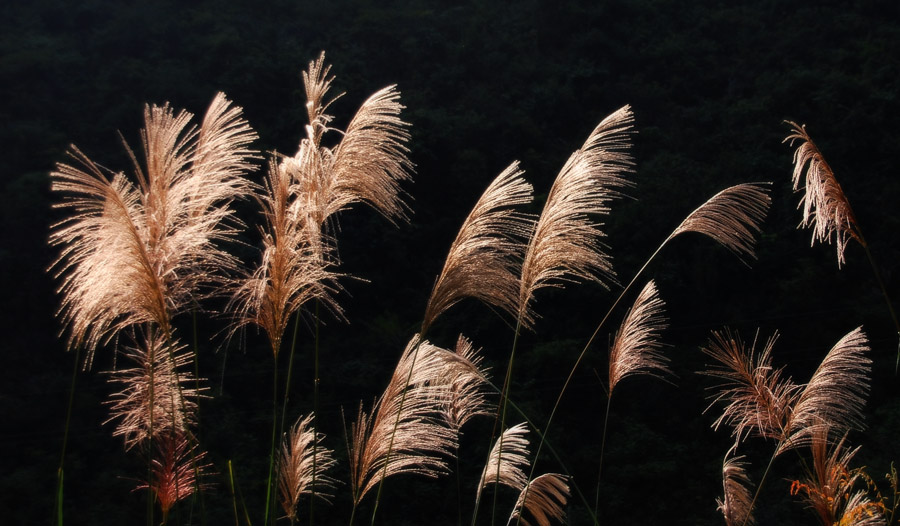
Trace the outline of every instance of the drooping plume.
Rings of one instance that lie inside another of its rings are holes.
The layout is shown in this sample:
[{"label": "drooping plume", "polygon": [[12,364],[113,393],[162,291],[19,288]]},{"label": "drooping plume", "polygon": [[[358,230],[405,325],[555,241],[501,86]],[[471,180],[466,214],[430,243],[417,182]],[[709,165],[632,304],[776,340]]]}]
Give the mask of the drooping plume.
[{"label": "drooping plume", "polygon": [[527,238],[531,233],[533,225],[530,217],[516,211],[513,207],[529,203],[532,198],[532,186],[520,177],[522,173],[515,162],[508,167],[489,185],[467,217],[451,246],[443,268],[435,283],[427,304],[422,329],[423,334],[439,315],[458,302],[467,297],[475,298],[516,316],[518,307],[518,285],[522,247],[521,239]]},{"label": "drooping plume", "polygon": [[620,329],[616,334],[609,358],[609,389],[610,395],[619,381],[628,376],[638,374],[657,376],[671,373],[668,367],[669,359],[661,353],[662,343],[659,338],[661,332],[667,325],[664,312],[665,304],[659,296],[655,284],[651,279],[638,296],[633,307],[628,311]]},{"label": "drooping plume", "polygon": [[813,228],[812,245],[817,241],[830,243],[833,234],[836,244],[838,265],[845,263],[844,254],[848,240],[853,239],[865,245],[850,204],[845,195],[832,170],[806,131],[805,126],[787,120],[793,131],[783,140],[793,147],[795,140],[800,143],[794,153],[793,161],[794,167],[792,178],[794,192],[804,192],[798,207],[802,207],[803,215],[800,226]]},{"label": "drooping plume", "polygon": [[451,456],[456,444],[456,433],[447,426],[441,408],[448,401],[448,388],[441,380],[447,376],[448,359],[452,353],[434,346],[416,335],[408,344],[383,395],[379,398],[370,414],[364,413],[361,405],[356,420],[351,427],[349,449],[349,461],[354,502],[358,504],[369,490],[379,483],[384,472],[384,478],[403,473],[412,473],[434,478],[448,471],[444,458]]},{"label": "drooping plume", "polygon": [[334,489],[336,481],[326,474],[337,463],[333,458],[333,452],[320,444],[325,436],[319,432],[318,436],[311,427],[314,415],[309,415],[296,421],[290,433],[285,436],[278,464],[278,473],[281,504],[287,515],[294,522],[297,518],[297,505],[302,495],[312,495],[328,502],[331,496],[326,492]]},{"label": "drooping plume", "polygon": [[534,479],[521,491],[508,522],[511,523],[517,519],[526,526],[549,526],[553,522],[565,523],[566,508],[570,494],[567,478],[561,474],[549,473],[538,476]]},{"label": "drooping plume", "polygon": [[752,506],[753,500],[750,489],[751,482],[745,470],[747,463],[743,461],[744,456],[727,457],[723,463],[722,473],[723,479],[723,499],[716,498],[717,508],[723,515],[727,526],[751,526],[756,523],[752,515]]},{"label": "drooping plume", "polygon": [[754,251],[755,235],[759,232],[771,202],[768,192],[769,183],[745,183],[730,187],[718,193],[688,215],[666,240],[666,242],[685,232],[696,232],[710,237],[738,256],[755,257]]},{"label": "drooping plume", "polygon": [[236,262],[220,245],[234,236],[236,220],[232,219],[231,202],[247,192],[248,184],[242,176],[256,155],[247,145],[257,137],[240,113],[222,94],[216,96],[199,128],[190,126],[192,115],[184,111],[176,113],[170,106],[146,106],[142,134],[143,165],[131,151],[137,185],[120,172],[112,176],[73,146],[69,152],[79,166],[59,164],[51,174],[53,191],[64,193],[64,201],[55,206],[71,210],[74,215],[54,225],[49,241],[64,248],[54,266],[62,280],[59,290],[63,297],[60,313],[70,332],[69,347],[86,346],[87,352],[86,367],[91,363],[94,349],[124,328],[143,323],[154,324],[167,334],[171,331],[171,317],[188,307],[206,287],[221,284],[223,271],[236,269]]},{"label": "drooping plume", "polygon": [[611,262],[600,241],[604,235],[594,217],[609,214],[609,201],[620,195],[619,191],[631,184],[624,176],[633,170],[633,160],[628,152],[633,118],[630,107],[625,106],[604,119],[593,131],[581,148],[572,154],[554,181],[524,257],[519,295],[519,317],[527,325],[532,316],[530,304],[537,289],[548,286],[560,286],[567,281],[587,280],[599,282],[605,286],[615,278]]},{"label": "drooping plume", "polygon": [[455,354],[460,362],[457,366],[447,367],[445,377],[441,379],[440,383],[447,386],[448,392],[447,400],[444,406],[444,413],[448,425],[458,433],[462,426],[472,418],[476,416],[488,416],[493,414],[493,406],[487,401],[486,385],[486,370],[482,367],[483,357],[470,341],[460,334],[455,349]]},{"label": "drooping plume", "polygon": [[502,484],[519,491],[524,489],[528,481],[528,475],[525,471],[530,465],[528,458],[529,452],[528,448],[529,442],[527,438],[528,430],[525,423],[521,423],[504,431],[492,448],[488,461],[483,470],[478,486],[477,495],[479,499],[483,489],[489,484]]}]

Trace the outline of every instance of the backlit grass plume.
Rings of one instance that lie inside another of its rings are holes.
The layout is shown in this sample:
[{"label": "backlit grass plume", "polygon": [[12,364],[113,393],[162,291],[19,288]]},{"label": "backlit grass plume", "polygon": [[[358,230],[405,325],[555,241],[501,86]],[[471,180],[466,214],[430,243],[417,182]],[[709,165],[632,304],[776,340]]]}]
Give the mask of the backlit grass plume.
[{"label": "backlit grass plume", "polygon": [[301,141],[296,156],[296,170],[291,171],[297,188],[298,201],[294,205],[294,212],[306,215],[309,221],[308,227],[315,233],[321,233],[329,217],[355,202],[365,202],[390,220],[406,219],[406,214],[399,182],[411,179],[413,166],[407,157],[408,124],[399,117],[404,106],[400,103],[400,94],[394,85],[377,91],[364,102],[341,135],[339,142],[333,148],[322,145],[322,138],[333,129],[328,125],[334,118],[325,111],[335,99],[325,100],[334,77],[329,77],[330,67],[325,65],[323,52],[317,60],[310,62],[308,70],[302,74],[306,91],[309,123],[306,127],[306,137]]},{"label": "backlit grass plume", "polygon": [[314,415],[310,415],[297,420],[289,434],[286,434],[278,464],[278,475],[281,504],[292,524],[297,520],[297,506],[301,495],[310,495],[328,501],[331,496],[324,492],[334,488],[336,482],[327,473],[336,463],[330,450],[321,445],[324,435],[316,433],[311,426]]},{"label": "backlit grass plume", "polygon": [[746,471],[747,463],[743,461],[743,456],[727,457],[723,464],[722,472],[723,482],[723,499],[716,499],[718,510],[722,513],[727,526],[740,526],[744,525],[751,526],[755,523],[752,513],[753,501],[750,489],[751,483]]},{"label": "backlit grass plume", "polygon": [[710,237],[737,255],[742,256],[754,257],[755,235],[759,232],[771,202],[768,192],[768,183],[742,183],[728,188],[718,193],[688,215],[666,240],[667,241],[683,233],[690,232],[700,233]]},{"label": "backlit grass plume", "polygon": [[[130,449],[151,439],[155,442],[174,432],[187,436],[191,434],[189,430],[196,422],[197,401],[201,394],[196,380],[188,367],[193,358],[184,345],[175,343],[169,344],[158,331],[153,331],[134,347],[127,347],[124,351],[124,357],[135,365],[112,372],[110,382],[123,386],[121,390],[110,396],[110,421],[118,421],[113,435],[123,437],[126,449]],[[166,345],[173,345],[171,351]]]},{"label": "backlit grass plume", "polygon": [[219,93],[214,99],[199,127],[190,124],[193,115],[184,111],[175,112],[170,106],[147,106],[144,113],[145,126],[141,133],[143,163],[131,152],[136,183],[121,173],[111,174],[73,146],[69,151],[78,166],[59,164],[51,174],[52,189],[64,195],[63,202],[55,206],[72,211],[72,216],[54,225],[49,241],[64,248],[54,266],[63,282],[59,290],[63,297],[60,314],[70,333],[69,347],[85,346],[88,352],[85,365],[90,366],[95,348],[126,327],[147,322],[155,325],[168,335],[171,331],[171,317],[189,306],[205,285],[219,284],[221,271],[235,269],[235,259],[220,246],[235,233],[230,203],[247,191],[248,183],[241,177],[256,154],[247,146],[257,137],[241,115],[241,110]]},{"label": "backlit grass plume", "polygon": [[447,471],[446,458],[451,456],[456,446],[456,432],[447,426],[440,407],[447,402],[448,389],[441,379],[448,376],[447,367],[456,367],[459,362],[451,357],[452,353],[434,346],[416,335],[407,345],[387,387],[370,414],[365,413],[360,406],[356,422],[352,423],[348,448],[354,506],[359,503],[369,490],[385,478],[402,473],[411,473],[433,478]]},{"label": "backlit grass plume", "polygon": [[709,369],[704,373],[724,380],[715,399],[726,401],[726,408],[713,425],[729,424],[738,443],[750,433],[779,441],[774,455],[809,443],[819,427],[827,426],[837,432],[842,432],[862,426],[862,410],[868,390],[868,377],[872,362],[865,354],[868,350],[868,342],[860,327],[841,338],[827,354],[807,384],[799,385],[782,376],[782,369],[774,369],[771,363],[771,353],[775,338],[770,338],[761,354],[755,353],[755,343],[747,349],[739,337],[732,336],[730,331],[714,332],[709,344],[702,350],[720,363],[719,367]]},{"label": "backlit grass plume", "polygon": [[624,378],[636,374],[645,374],[653,376],[660,376],[671,373],[668,366],[669,359],[661,353],[662,343],[660,339],[660,333],[667,325],[664,311],[665,303],[659,296],[655,284],[651,279],[640,293],[633,306],[628,312],[619,330],[616,334],[609,356],[609,389],[610,396],[615,386]]},{"label": "backlit grass plume", "polygon": [[527,526],[548,526],[553,522],[565,523],[566,509],[570,493],[567,478],[561,474],[549,473],[537,477],[528,483],[527,487],[521,491],[508,522],[516,521]]},{"label": "backlit grass plume", "polygon": [[451,246],[443,268],[434,285],[426,307],[422,328],[423,335],[438,316],[456,303],[467,297],[475,298],[509,313],[513,316],[517,315],[518,303],[520,264],[517,260],[522,254],[522,240],[531,234],[533,226],[531,217],[516,211],[513,207],[531,202],[533,187],[522,178],[518,163],[514,162],[492,181],[465,220]]},{"label": "backlit grass plume", "polygon": [[528,458],[529,452],[528,448],[529,444],[527,437],[528,429],[525,423],[521,423],[504,431],[492,447],[488,461],[483,470],[478,486],[477,499],[480,499],[482,490],[490,484],[501,484],[518,491],[525,489],[529,477],[525,471],[530,465]]},{"label": "backlit grass plume", "polygon": [[206,474],[211,465],[203,463],[206,453],[196,450],[197,446],[183,433],[169,431],[161,435],[155,443],[156,452],[151,461],[150,480],[141,482],[136,489],[149,489],[162,509],[162,524],[166,524],[168,515],[176,503],[207,487],[201,480]]},{"label": "backlit grass plume", "polygon": [[519,318],[526,327],[530,324],[531,314],[529,306],[535,291],[546,286],[561,286],[564,281],[590,280],[606,284],[615,279],[609,256],[605,254],[600,240],[604,235],[593,216],[609,214],[609,201],[620,195],[619,190],[632,184],[623,176],[633,170],[633,161],[628,152],[633,116],[629,106],[625,106],[607,117],[594,129],[582,147],[571,155],[554,181],[524,257],[519,294]]},{"label": "backlit grass plume", "polygon": [[795,142],[799,142],[793,157],[794,169],[792,179],[794,192],[804,192],[799,205],[804,210],[800,226],[813,228],[812,244],[817,241],[830,243],[833,235],[836,243],[838,266],[845,262],[844,253],[849,240],[853,238],[865,246],[865,241],[860,233],[854,213],[845,195],[832,170],[806,131],[805,127],[791,121],[786,121],[792,128],[791,133],[783,140],[793,146]]},{"label": "backlit grass plume", "polygon": [[339,312],[339,308],[330,296],[335,275],[328,267],[322,253],[324,248],[313,239],[306,227],[307,218],[299,213],[294,206],[297,200],[296,187],[292,182],[290,163],[295,162],[289,158],[280,162],[270,161],[263,193],[258,199],[263,209],[265,221],[262,242],[263,248],[262,261],[253,273],[245,276],[235,290],[230,307],[236,314],[234,329],[249,325],[261,327],[267,335],[274,355],[278,355],[284,333],[292,315],[310,300],[317,299]]},{"label": "backlit grass plume", "polygon": [[440,384],[445,385],[448,390],[447,397],[443,410],[448,425],[458,433],[464,424],[476,416],[488,416],[492,414],[492,405],[488,402],[486,389],[487,385],[487,373],[482,364],[483,357],[470,341],[462,335],[459,335],[455,349],[455,354],[460,360],[459,365],[445,368],[444,378],[440,379]]}]

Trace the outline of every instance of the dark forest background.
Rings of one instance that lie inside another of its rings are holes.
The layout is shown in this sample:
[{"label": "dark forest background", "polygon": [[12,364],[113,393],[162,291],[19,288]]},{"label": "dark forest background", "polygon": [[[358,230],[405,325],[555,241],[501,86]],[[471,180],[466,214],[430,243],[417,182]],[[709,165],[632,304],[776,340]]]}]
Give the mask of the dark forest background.
[{"label": "dark forest background", "polygon": [[[341,128],[369,94],[388,84],[398,83],[412,128],[411,159],[417,166],[415,182],[409,185],[412,222],[395,227],[364,207],[340,214],[339,250],[348,279],[340,299],[349,323],[329,319],[321,334],[322,364],[321,424],[329,446],[344,456],[341,407],[350,415],[382,391],[405,343],[417,328],[429,292],[457,229],[489,180],[518,158],[537,194],[536,211],[562,164],[604,116],[628,103],[636,114],[634,187],[604,221],[615,270],[624,283],[689,211],[726,186],[748,181],[772,181],[773,205],[749,267],[705,237],[690,235],[673,242],[649,269],[669,307],[668,353],[677,376],[670,384],[642,377],[625,380],[613,400],[601,493],[602,524],[723,524],[713,500],[721,494],[721,461],[731,441],[726,430],[711,430],[716,411],[704,412],[713,380],[695,373],[708,363],[699,350],[711,330],[728,325],[749,338],[781,332],[773,356],[797,381],[805,381],[837,339],[862,324],[870,338],[874,363],[866,430],[850,436],[862,448],[856,460],[878,481],[900,457],[900,381],[893,371],[899,341],[862,249],[851,243],[845,268],[838,269],[832,245],[810,247],[810,231],[796,229],[800,217],[790,185],[792,150],[781,142],[788,132],[785,118],[804,123],[842,183],[894,299],[900,298],[900,173],[900,4],[893,1],[672,2],[659,0],[559,2],[291,1],[112,2],[107,0],[0,2],[0,193],[2,308],[0,390],[0,523],[50,523],[74,357],[57,336],[55,281],[46,270],[57,254],[45,242],[56,219],[48,175],[71,142],[108,168],[129,169],[117,132],[136,145],[144,103],[164,103],[201,114],[219,89],[240,105],[259,136],[258,149],[293,154],[303,133],[305,102],[300,72],[323,50],[333,67],[336,125]],[[252,518],[260,521],[270,428],[271,360],[263,337],[253,332],[225,347],[219,334],[227,321],[208,312],[197,316],[201,368],[214,396],[201,405],[201,438],[220,475],[231,459]],[[79,373],[66,458],[65,520],[71,525],[143,521],[144,496],[131,490],[144,468],[104,424],[113,352],[104,350],[91,371]],[[538,329],[520,340],[512,394],[536,422],[544,422],[573,360],[618,293],[589,283],[538,294]],[[579,373],[549,438],[585,493],[593,495],[603,411],[607,337],[603,335]],[[428,482],[404,476],[388,482],[380,522],[397,524],[456,523],[455,476]],[[498,378],[505,365],[514,334],[507,321],[476,302],[464,302],[441,319],[429,339],[450,346],[460,331],[482,347]],[[800,474],[794,455],[777,459],[756,511],[761,524],[814,524],[814,518],[787,489]],[[491,426],[486,420],[466,429],[461,452],[464,509],[470,509]],[[294,417],[311,410],[311,335],[302,333],[290,411]],[[205,501],[209,524],[233,522],[225,477],[217,474]],[[339,486],[333,507],[318,506],[318,522],[343,525],[349,517],[349,487]],[[775,444],[756,440],[744,447],[757,481]],[[250,248],[237,248],[252,265],[256,210],[249,202],[241,207]],[[572,498],[572,523],[587,523],[580,501]],[[180,318],[182,337],[194,333],[190,315]],[[539,471],[559,471],[554,460],[541,458]],[[606,332],[614,331],[625,309],[619,308]],[[346,482],[346,463],[333,474]]]}]

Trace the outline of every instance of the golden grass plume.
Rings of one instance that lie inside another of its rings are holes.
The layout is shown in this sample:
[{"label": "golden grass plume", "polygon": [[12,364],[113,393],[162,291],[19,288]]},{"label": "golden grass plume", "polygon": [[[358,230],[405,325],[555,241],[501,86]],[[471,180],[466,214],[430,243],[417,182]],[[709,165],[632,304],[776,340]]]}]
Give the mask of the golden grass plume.
[{"label": "golden grass plume", "polygon": [[732,456],[725,459],[722,469],[723,483],[723,499],[716,498],[717,508],[723,515],[727,526],[751,526],[756,523],[752,513],[753,498],[750,491],[751,483],[750,479],[746,472],[747,463],[743,461],[744,456]]},{"label": "golden grass plume", "polygon": [[443,268],[434,285],[427,304],[421,331],[423,335],[438,316],[461,300],[468,297],[475,298],[515,316],[518,308],[520,263],[517,259],[521,257],[523,245],[520,240],[529,237],[533,227],[532,217],[516,211],[513,207],[531,202],[532,196],[532,186],[524,180],[518,162],[514,162],[496,177],[484,192],[465,220],[451,246]]},{"label": "golden grass plume", "polygon": [[800,142],[794,153],[792,181],[794,192],[804,192],[798,207],[802,208],[803,214],[800,226],[805,227],[811,226],[813,230],[811,245],[818,241],[831,243],[832,234],[835,238],[838,266],[845,262],[844,254],[848,241],[854,239],[865,245],[851,206],[833,172],[818,148],[807,133],[805,126],[791,121],[785,121],[791,128],[791,133],[783,140],[793,146],[795,142]]},{"label": "golden grass plume", "polygon": [[532,480],[520,493],[508,523],[517,520],[526,526],[548,526],[553,522],[565,522],[567,505],[570,493],[567,477],[554,473],[548,473],[539,476]]},{"label": "golden grass plume", "polygon": [[71,210],[73,215],[54,225],[49,243],[64,247],[53,267],[62,283],[58,291],[64,296],[59,313],[70,333],[69,347],[87,347],[86,368],[91,364],[94,350],[125,327],[150,322],[169,334],[171,317],[191,305],[204,287],[222,284],[222,272],[236,269],[236,261],[220,244],[233,238],[238,223],[232,217],[231,201],[246,193],[249,184],[242,176],[256,155],[247,145],[257,137],[237,108],[221,94],[216,95],[199,128],[189,125],[193,115],[185,111],[176,112],[169,106],[146,106],[142,134],[143,167],[130,149],[137,185],[120,172],[112,175],[72,145],[69,153],[79,166],[59,164],[51,174],[52,190],[63,194],[63,201],[54,206]]},{"label": "golden grass plume", "polygon": [[605,286],[615,279],[610,259],[600,241],[604,235],[599,224],[591,216],[609,214],[609,201],[620,195],[619,190],[631,184],[624,176],[633,170],[633,161],[628,152],[633,118],[630,106],[625,106],[605,118],[592,132],[582,147],[571,155],[554,181],[524,256],[519,295],[519,318],[527,324],[533,315],[530,306],[534,293],[542,287],[551,286],[561,287],[564,282],[582,280],[597,281]]},{"label": "golden grass plume", "polygon": [[661,353],[660,332],[666,328],[667,323],[664,311],[665,303],[659,296],[656,284],[652,280],[647,283],[638,296],[633,306],[628,312],[614,339],[609,358],[609,391],[610,395],[619,381],[630,375],[641,374],[660,377],[667,374],[672,374],[668,366],[669,359]]},{"label": "golden grass plume", "polygon": [[490,484],[503,484],[519,492],[525,488],[529,477],[525,471],[530,465],[528,458],[529,452],[528,429],[526,423],[521,423],[505,430],[492,447],[488,461],[484,468],[478,485],[477,498],[480,498],[482,490]]},{"label": "golden grass plume", "polygon": [[289,434],[285,435],[281,453],[278,462],[278,471],[279,489],[282,507],[293,523],[297,518],[297,506],[301,495],[312,495],[328,502],[331,497],[328,491],[334,489],[336,481],[327,474],[336,464],[331,450],[322,446],[323,434],[317,434],[311,426],[314,418],[312,414],[297,419]]}]

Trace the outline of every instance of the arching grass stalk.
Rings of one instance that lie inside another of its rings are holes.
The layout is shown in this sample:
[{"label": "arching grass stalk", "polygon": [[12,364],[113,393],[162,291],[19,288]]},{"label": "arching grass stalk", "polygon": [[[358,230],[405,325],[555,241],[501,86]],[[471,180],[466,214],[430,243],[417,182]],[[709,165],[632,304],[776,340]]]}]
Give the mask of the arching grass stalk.
[{"label": "arching grass stalk", "polygon": [[[278,403],[278,376],[277,351],[275,354],[276,359],[273,360],[273,380],[272,425],[270,451],[269,459],[270,458],[266,488],[266,499],[263,525],[269,524],[269,509],[271,504],[274,508],[273,476],[275,456],[276,432],[278,428],[278,413],[277,409]],[[274,509],[272,515],[274,524]]]},{"label": "arching grass stalk", "polygon": [[[319,378],[319,347],[320,325],[320,303],[318,298],[315,299],[314,356],[313,406],[313,421],[312,421],[314,437],[318,438],[318,395],[320,379]],[[314,445],[312,457],[312,473],[310,507],[310,526],[314,526],[314,516],[316,485],[318,446]],[[295,337],[296,335],[296,326],[295,328]]]},{"label": "arching grass stalk", "polygon": [[602,434],[601,437],[601,448],[598,463],[597,488],[596,491],[594,509],[594,514],[596,517],[599,513],[599,504],[602,470],[602,466],[604,455],[605,446],[611,402],[611,392],[607,392],[607,401]]},{"label": "arching grass stalk", "polygon": [[66,419],[59,466],[57,473],[56,510],[57,525],[62,526],[63,522],[63,516],[64,462],[70,425],[73,406],[75,389],[80,356],[81,346],[77,346],[75,353],[75,357],[69,393],[69,398],[67,406]]}]

